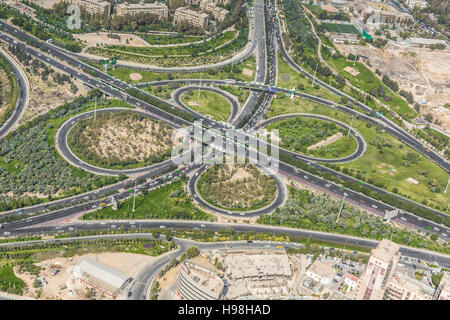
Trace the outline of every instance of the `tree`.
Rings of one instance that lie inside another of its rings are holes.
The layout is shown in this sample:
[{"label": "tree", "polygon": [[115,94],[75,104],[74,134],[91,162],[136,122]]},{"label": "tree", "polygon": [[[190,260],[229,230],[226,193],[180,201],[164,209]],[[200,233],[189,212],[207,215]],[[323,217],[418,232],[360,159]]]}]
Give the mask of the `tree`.
[{"label": "tree", "polygon": [[186,258],[189,259],[196,257],[199,253],[199,249],[197,247],[193,246],[189,248],[186,251]]}]

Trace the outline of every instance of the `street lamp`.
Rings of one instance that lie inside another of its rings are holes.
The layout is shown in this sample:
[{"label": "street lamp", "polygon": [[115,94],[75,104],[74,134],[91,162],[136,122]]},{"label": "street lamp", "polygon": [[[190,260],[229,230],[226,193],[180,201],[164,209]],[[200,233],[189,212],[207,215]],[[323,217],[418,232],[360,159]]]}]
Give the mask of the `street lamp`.
[{"label": "street lamp", "polygon": [[344,193],[344,195],[340,208],[336,222],[337,224],[339,219],[339,218],[344,205],[345,197],[349,195],[346,193]]}]

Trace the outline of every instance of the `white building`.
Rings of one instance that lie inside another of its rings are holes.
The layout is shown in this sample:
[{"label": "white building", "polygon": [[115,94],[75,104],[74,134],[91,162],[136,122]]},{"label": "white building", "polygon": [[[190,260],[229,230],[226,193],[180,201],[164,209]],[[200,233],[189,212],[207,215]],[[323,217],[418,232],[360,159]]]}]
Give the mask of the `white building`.
[{"label": "white building", "polygon": [[139,13],[149,13],[157,15],[159,19],[168,19],[168,6],[161,2],[156,2],[154,3],[140,3],[134,4],[126,3],[118,4],[116,8],[117,15],[122,16],[127,14],[132,15]]},{"label": "white building", "polygon": [[327,286],[331,285],[334,278],[336,277],[337,273],[333,268],[326,264],[319,261],[315,261],[310,267],[306,273],[307,276],[318,282],[323,285]]},{"label": "white building", "polygon": [[86,285],[94,288],[112,297],[116,296],[117,293],[133,280],[132,278],[110,267],[100,263],[89,257],[84,257],[76,265],[73,270],[74,277]]},{"label": "white building", "polygon": [[344,284],[347,285],[349,290],[351,291],[355,290],[356,286],[357,286],[358,278],[355,276],[349,273],[346,273],[344,277]]},{"label": "white building", "polygon": [[427,1],[423,0],[406,0],[406,4],[412,9],[416,8],[414,7],[424,8],[428,6],[428,5]]}]

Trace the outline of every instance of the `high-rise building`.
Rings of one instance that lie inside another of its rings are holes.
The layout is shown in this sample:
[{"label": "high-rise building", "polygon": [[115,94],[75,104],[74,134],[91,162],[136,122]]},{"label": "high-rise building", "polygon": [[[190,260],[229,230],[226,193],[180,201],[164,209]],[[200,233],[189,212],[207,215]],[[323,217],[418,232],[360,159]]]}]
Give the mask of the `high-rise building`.
[{"label": "high-rise building", "polygon": [[400,247],[399,245],[387,239],[383,239],[375,249],[372,249],[371,255],[365,270],[359,279],[355,290],[353,296],[356,300],[379,300],[383,299],[384,293],[388,283],[391,279],[397,266],[400,255],[399,251]]},{"label": "high-rise building", "polygon": [[116,14],[120,16],[128,14],[132,15],[143,12],[157,15],[161,19],[168,19],[168,6],[161,2],[156,2],[154,3],[138,3],[136,4],[124,3],[117,5],[117,9]]},{"label": "high-rise building", "polygon": [[85,9],[88,13],[95,14],[100,14],[105,16],[108,17],[110,16],[111,7],[110,3],[106,1],[96,0],[66,0],[67,3],[79,6],[81,8]]},{"label": "high-rise building", "polygon": [[207,27],[208,23],[208,16],[206,13],[194,11],[185,7],[180,7],[175,10],[174,21],[175,22],[185,22],[199,28],[205,29]]},{"label": "high-rise building", "polygon": [[436,290],[436,292],[435,296],[437,300],[450,300],[450,274],[444,274],[438,287]]}]

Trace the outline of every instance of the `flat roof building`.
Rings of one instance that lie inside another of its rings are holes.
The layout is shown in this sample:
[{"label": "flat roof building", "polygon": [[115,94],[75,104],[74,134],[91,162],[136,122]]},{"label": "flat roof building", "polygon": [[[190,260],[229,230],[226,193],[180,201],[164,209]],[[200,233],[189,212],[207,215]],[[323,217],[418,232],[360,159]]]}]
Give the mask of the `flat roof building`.
[{"label": "flat roof building", "polygon": [[178,291],[185,300],[220,300],[223,296],[224,282],[216,273],[214,270],[210,270],[204,267],[190,261],[184,261],[182,264],[175,283],[175,286]]},{"label": "flat roof building", "polygon": [[359,44],[359,42],[360,42],[356,34],[348,34],[332,33],[331,36],[332,41],[336,43],[340,43]]},{"label": "flat roof building", "polygon": [[406,4],[411,8],[414,9],[416,6],[420,8],[426,8],[428,5],[427,1],[423,0],[406,0]]},{"label": "flat roof building", "polygon": [[122,16],[127,14],[132,15],[139,13],[149,13],[157,15],[161,19],[167,19],[169,11],[167,5],[161,2],[156,2],[154,3],[140,3],[134,4],[126,3],[118,4],[116,14]]},{"label": "flat roof building", "polygon": [[119,291],[123,289],[126,285],[132,281],[132,278],[106,265],[100,263],[89,257],[83,257],[77,264],[73,270],[74,277],[87,285],[97,289],[112,297],[116,296]]},{"label": "flat roof building", "polygon": [[212,2],[209,0],[202,0],[200,4],[200,9],[204,12],[212,14],[215,19],[219,21],[223,21],[228,13],[228,10],[222,8],[217,6],[214,2]]},{"label": "flat roof building", "polygon": [[431,45],[442,44],[446,46],[447,46],[447,44],[445,40],[435,39],[422,38],[418,38],[410,37],[411,38],[407,38],[406,41],[409,45],[413,46],[418,47],[422,45],[427,47]]},{"label": "flat roof building", "polygon": [[332,284],[333,279],[336,277],[337,273],[333,268],[328,265],[324,263],[319,261],[315,261],[309,268],[306,274],[309,277],[323,285],[327,286]]},{"label": "flat roof building", "polygon": [[233,281],[249,280],[253,281],[272,280],[278,277],[289,279],[292,277],[292,273],[291,264],[286,254],[276,254],[272,253],[268,254],[260,253],[247,252],[244,254],[229,254],[224,259],[224,265],[227,266],[227,274]]},{"label": "flat roof building", "polygon": [[110,16],[111,7],[110,3],[106,1],[96,0],[64,0],[69,4],[77,5],[81,8],[85,9],[88,13],[95,14],[99,14],[108,17]]},{"label": "flat roof building", "polygon": [[180,7],[175,10],[174,21],[176,23],[182,23],[184,22],[199,28],[204,29],[207,27],[208,23],[208,16],[206,13],[200,12],[195,11],[187,8],[188,7]]},{"label": "flat roof building", "polygon": [[415,279],[408,277],[406,268],[402,267],[401,269],[399,266],[391,279],[388,284],[383,298],[386,300],[431,300],[433,296],[434,289]]}]

